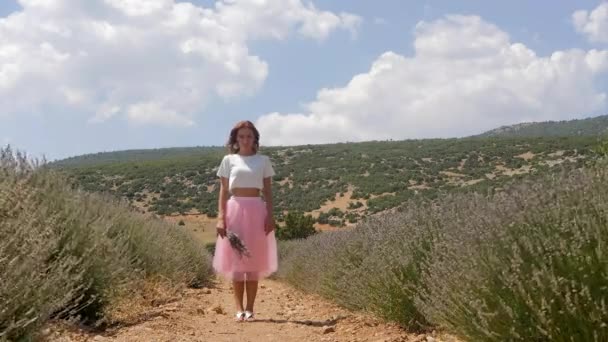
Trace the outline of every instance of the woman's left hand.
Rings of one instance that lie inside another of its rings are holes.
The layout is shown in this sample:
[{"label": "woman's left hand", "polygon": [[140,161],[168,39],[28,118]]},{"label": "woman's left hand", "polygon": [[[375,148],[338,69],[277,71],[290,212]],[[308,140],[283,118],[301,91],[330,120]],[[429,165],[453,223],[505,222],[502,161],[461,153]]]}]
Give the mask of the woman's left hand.
[{"label": "woman's left hand", "polygon": [[267,235],[275,229],[275,224],[274,219],[272,216],[268,215],[265,220],[265,224],[264,228],[266,235]]}]

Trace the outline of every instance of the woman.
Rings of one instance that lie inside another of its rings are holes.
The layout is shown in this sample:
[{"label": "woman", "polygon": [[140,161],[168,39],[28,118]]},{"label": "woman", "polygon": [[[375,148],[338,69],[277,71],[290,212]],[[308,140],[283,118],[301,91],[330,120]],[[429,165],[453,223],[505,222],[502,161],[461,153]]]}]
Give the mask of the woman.
[{"label": "woman", "polygon": [[[233,282],[237,321],[250,320],[254,319],[254,305],[259,281],[277,270],[278,262],[271,188],[271,177],[275,174],[270,160],[267,156],[257,153],[259,146],[259,133],[251,121],[241,121],[231,130],[227,146],[231,152],[223,157],[217,173],[221,181],[218,205],[218,221],[216,227],[218,235],[213,262],[213,267],[215,271]],[[248,250],[249,255],[240,255],[232,247],[227,236],[228,232],[236,233]],[[247,306],[243,308],[243,298],[245,289],[247,294]],[[264,200],[259,196],[263,192]]]}]

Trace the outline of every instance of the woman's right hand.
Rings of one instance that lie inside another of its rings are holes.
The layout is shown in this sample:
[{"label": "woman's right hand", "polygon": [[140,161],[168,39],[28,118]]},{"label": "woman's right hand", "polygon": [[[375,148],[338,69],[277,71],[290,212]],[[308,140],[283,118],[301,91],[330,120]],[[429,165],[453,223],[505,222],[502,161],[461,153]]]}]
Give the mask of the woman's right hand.
[{"label": "woman's right hand", "polygon": [[218,235],[220,235],[223,239],[226,235],[226,228],[225,221],[221,219],[217,222],[216,226],[216,230]]}]

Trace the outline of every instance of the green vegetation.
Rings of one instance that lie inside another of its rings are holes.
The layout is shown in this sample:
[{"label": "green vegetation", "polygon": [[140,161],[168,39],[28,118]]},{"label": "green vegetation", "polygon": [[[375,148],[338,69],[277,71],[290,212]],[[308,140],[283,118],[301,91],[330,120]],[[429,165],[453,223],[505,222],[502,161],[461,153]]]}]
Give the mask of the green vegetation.
[{"label": "green vegetation", "polygon": [[596,155],[602,159],[604,159],[608,157],[608,139],[604,140],[599,142],[599,143],[593,150],[596,154]]},{"label": "green vegetation", "polygon": [[[423,140],[385,141],[263,148],[260,152],[270,156],[277,174],[273,177],[273,195],[275,214],[278,222],[284,222],[283,212],[295,211],[307,213],[320,209],[323,204],[336,198],[348,200],[345,206],[340,208],[343,216],[331,215],[325,209],[319,217],[320,222],[338,226],[357,222],[363,217],[397,207],[405,201],[434,199],[454,192],[477,192],[484,193],[500,191],[507,182],[532,175],[544,174],[559,167],[578,168],[593,154],[591,150],[597,141],[594,136],[574,137],[500,138],[432,139]],[[160,215],[178,214],[187,212],[207,214],[212,217],[217,215],[218,180],[215,174],[224,151],[218,148],[182,148],[175,154],[162,150],[138,153],[138,159],[128,159],[135,152],[114,152],[97,156],[99,162],[92,156],[71,158],[68,162],[60,161],[51,165],[65,173],[80,187],[89,191],[110,193],[125,198],[140,208]]]},{"label": "green vegetation", "polygon": [[513,137],[568,136],[595,136],[608,134],[608,114],[601,116],[583,119],[563,121],[556,121],[525,123],[508,126],[504,126],[481,134],[482,137]]},{"label": "green vegetation", "polygon": [[289,212],[285,218],[285,225],[276,228],[276,235],[277,239],[283,240],[302,239],[306,238],[317,233],[314,227],[314,219],[309,215],[305,215],[300,212]]},{"label": "green vegetation", "polygon": [[280,246],[281,263],[278,276],[303,290],[316,292],[349,308],[369,310],[414,331],[441,328],[467,341],[608,341],[608,218],[608,168],[605,160],[588,169],[566,170],[558,174],[517,181],[505,186],[505,190],[488,196],[475,193],[454,193],[432,201],[407,201],[397,212],[367,218],[352,230],[328,232],[303,240],[282,242]]},{"label": "green vegetation", "polygon": [[30,161],[22,153],[15,153],[8,147],[0,150],[0,251],[0,304],[0,341],[29,340],[37,335],[39,329],[49,318],[74,318],[85,324],[97,327],[113,323],[110,308],[122,299],[137,295],[145,282],[161,280],[167,286],[175,289],[185,286],[202,286],[211,276],[210,260],[202,245],[186,231],[157,219],[147,218],[133,211],[129,204],[112,196],[77,191],[64,177],[38,161]]}]

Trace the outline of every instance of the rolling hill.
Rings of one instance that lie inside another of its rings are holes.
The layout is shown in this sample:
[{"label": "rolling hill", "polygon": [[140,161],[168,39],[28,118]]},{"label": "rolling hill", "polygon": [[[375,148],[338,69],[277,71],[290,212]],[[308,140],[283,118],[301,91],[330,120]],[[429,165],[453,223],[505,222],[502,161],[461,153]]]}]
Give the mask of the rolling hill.
[{"label": "rolling hill", "polygon": [[[287,211],[299,211],[312,214],[319,228],[338,227],[353,224],[364,216],[395,208],[409,199],[433,199],[450,192],[469,191],[489,192],[500,191],[504,184],[522,177],[529,177],[565,168],[580,167],[593,155],[592,149],[598,142],[595,136],[571,136],[570,137],[425,139],[421,140],[385,141],[280,147],[263,147],[260,152],[270,156],[276,171],[273,184],[275,215],[280,223]],[[219,147],[194,147],[175,150],[161,149],[153,151],[123,151],[77,157],[50,164],[70,175],[76,185],[88,191],[107,192],[126,198],[137,208],[143,212],[165,217],[203,216],[208,219],[216,217],[218,182],[215,172],[225,151]]]},{"label": "rolling hill", "polygon": [[499,127],[478,135],[480,137],[513,137],[568,136],[597,136],[608,135],[608,114],[601,116],[582,119],[563,121],[531,122]]}]

